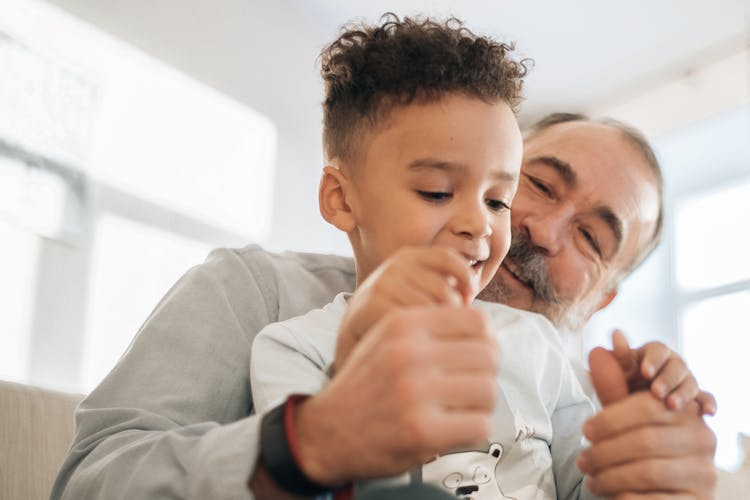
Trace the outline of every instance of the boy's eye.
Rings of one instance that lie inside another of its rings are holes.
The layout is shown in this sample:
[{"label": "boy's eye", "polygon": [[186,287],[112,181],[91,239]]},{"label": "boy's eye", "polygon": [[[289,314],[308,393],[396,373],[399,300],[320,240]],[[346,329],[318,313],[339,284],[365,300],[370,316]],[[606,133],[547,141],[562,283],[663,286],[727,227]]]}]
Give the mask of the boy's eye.
[{"label": "boy's eye", "polygon": [[489,208],[494,211],[509,210],[510,206],[502,200],[492,199],[486,199],[486,203]]},{"label": "boy's eye", "polygon": [[429,201],[438,202],[448,200],[453,194],[449,192],[443,192],[421,191],[417,191],[420,196],[425,199]]}]

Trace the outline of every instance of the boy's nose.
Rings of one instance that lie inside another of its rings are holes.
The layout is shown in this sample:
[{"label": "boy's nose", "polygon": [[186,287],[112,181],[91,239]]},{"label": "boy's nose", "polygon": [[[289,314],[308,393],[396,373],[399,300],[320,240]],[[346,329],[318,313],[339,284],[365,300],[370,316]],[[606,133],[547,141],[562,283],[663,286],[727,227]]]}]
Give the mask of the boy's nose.
[{"label": "boy's nose", "polygon": [[484,207],[468,206],[464,206],[456,215],[454,219],[454,232],[461,235],[472,238],[480,238],[488,236],[492,234],[492,230],[489,217],[487,211]]}]

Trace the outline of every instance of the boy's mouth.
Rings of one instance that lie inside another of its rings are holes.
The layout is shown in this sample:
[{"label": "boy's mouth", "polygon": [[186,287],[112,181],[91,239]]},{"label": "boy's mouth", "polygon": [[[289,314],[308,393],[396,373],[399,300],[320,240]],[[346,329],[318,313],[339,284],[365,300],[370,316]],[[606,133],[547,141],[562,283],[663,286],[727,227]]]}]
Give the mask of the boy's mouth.
[{"label": "boy's mouth", "polygon": [[475,258],[468,258],[468,262],[469,266],[473,271],[477,272],[481,270],[483,266],[483,265],[486,261],[486,257],[485,259]]}]

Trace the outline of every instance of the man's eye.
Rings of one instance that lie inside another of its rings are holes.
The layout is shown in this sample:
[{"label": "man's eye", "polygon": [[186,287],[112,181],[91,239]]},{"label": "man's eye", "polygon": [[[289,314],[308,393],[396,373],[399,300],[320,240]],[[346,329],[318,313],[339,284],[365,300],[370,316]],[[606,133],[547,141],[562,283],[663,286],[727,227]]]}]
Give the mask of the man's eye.
[{"label": "man's eye", "polygon": [[597,254],[597,255],[601,256],[601,250],[596,240],[592,234],[588,230],[584,229],[580,229],[581,233],[589,245]]},{"label": "man's eye", "polygon": [[551,195],[551,190],[542,182],[535,178],[531,177],[529,177],[530,182],[540,191],[546,195]]},{"label": "man's eye", "polygon": [[453,194],[449,192],[439,192],[421,191],[417,191],[420,196],[428,201],[439,202],[448,200]]},{"label": "man's eye", "polygon": [[491,210],[496,211],[509,210],[510,206],[502,200],[492,199],[487,199],[486,202],[487,205]]}]

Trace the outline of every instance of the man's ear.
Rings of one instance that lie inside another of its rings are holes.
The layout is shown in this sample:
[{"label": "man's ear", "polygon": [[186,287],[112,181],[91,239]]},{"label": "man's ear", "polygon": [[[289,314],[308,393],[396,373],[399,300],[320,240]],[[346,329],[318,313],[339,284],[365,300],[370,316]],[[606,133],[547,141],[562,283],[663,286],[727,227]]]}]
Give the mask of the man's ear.
[{"label": "man's ear", "polygon": [[319,187],[319,206],[320,212],[325,220],[347,234],[356,228],[356,221],[351,207],[348,202],[348,198],[353,194],[349,192],[352,189],[351,184],[342,171],[338,168],[331,166],[324,167]]},{"label": "man's ear", "polygon": [[619,290],[616,288],[614,288],[605,295],[597,306],[596,311],[600,311],[602,309],[606,307],[614,300],[617,295]]}]

